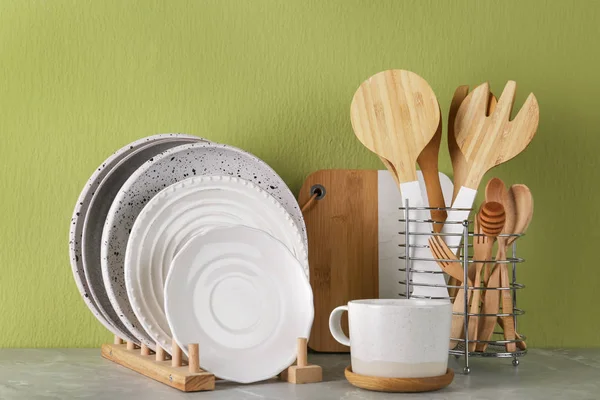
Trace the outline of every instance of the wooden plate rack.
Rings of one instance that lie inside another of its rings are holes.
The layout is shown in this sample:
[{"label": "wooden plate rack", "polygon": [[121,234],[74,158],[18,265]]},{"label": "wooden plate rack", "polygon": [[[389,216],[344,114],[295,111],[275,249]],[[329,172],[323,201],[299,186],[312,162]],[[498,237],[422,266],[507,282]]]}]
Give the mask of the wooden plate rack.
[{"label": "wooden plate rack", "polygon": [[[131,342],[124,343],[122,339],[115,336],[113,344],[103,344],[101,350],[102,357],[107,359],[157,381],[184,392],[210,391],[214,390],[216,378],[211,372],[200,369],[200,361],[199,344],[188,344],[189,357],[186,361],[181,349],[174,340],[172,344],[173,352],[172,356],[168,355],[164,349],[157,345],[155,353],[145,345],[139,347]],[[322,381],[322,367],[315,365],[307,364],[307,338],[297,338],[297,363],[282,372],[277,378],[295,384],[313,383]]]}]

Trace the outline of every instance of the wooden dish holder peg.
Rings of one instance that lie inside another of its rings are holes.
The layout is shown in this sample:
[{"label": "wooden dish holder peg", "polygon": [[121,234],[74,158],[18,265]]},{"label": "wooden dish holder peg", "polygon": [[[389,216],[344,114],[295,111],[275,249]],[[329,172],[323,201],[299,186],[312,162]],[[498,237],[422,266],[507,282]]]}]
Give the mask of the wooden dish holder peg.
[{"label": "wooden dish holder peg", "polygon": [[317,365],[310,365],[307,361],[307,338],[297,338],[297,361],[296,365],[292,365],[282,372],[279,376],[280,379],[295,384],[314,383],[322,381],[322,368]]},{"label": "wooden dish holder peg", "polygon": [[103,344],[101,351],[103,357],[152,379],[185,392],[208,391],[215,390],[215,376],[211,373],[200,369],[198,344],[188,344],[188,350],[189,356],[187,362],[183,358],[182,351],[174,340],[172,344],[173,354],[171,358],[164,349],[157,344],[155,353],[143,344],[140,348],[131,342],[124,344],[122,340],[115,336],[114,344]]},{"label": "wooden dish holder peg", "polygon": [[[123,343],[123,340],[116,336],[113,344],[103,344],[101,351],[102,357],[164,384],[185,392],[212,391],[215,387],[215,375],[200,368],[199,355],[199,344],[188,344],[188,360],[184,360],[181,349],[174,340],[172,344],[173,353],[170,357],[163,348],[157,344],[155,353],[145,345],[139,347],[132,342]],[[297,364],[291,366],[280,374],[279,378],[290,383],[298,384],[320,382],[322,381],[322,368],[317,365],[308,365],[307,360],[307,338],[297,338]]]}]

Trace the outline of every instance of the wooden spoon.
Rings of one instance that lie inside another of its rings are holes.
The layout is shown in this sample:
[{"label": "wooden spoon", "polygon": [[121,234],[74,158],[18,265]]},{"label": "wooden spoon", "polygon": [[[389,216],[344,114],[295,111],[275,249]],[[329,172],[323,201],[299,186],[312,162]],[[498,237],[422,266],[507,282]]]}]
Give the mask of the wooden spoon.
[{"label": "wooden spoon", "polygon": [[[506,218],[502,234],[510,234],[514,232],[516,213],[515,200],[511,193],[507,190],[503,181],[498,178],[493,178],[487,183],[485,191],[485,197],[486,201],[494,201],[503,205],[505,210]],[[487,316],[482,319],[480,326],[480,339],[485,341],[490,340],[493,333],[497,317],[493,316]],[[497,262],[506,260],[506,250],[508,246],[508,237],[501,236],[497,238],[498,246],[496,257]],[[510,290],[502,290],[502,298],[503,310],[507,310],[512,309],[512,299]],[[500,269],[500,286],[507,287],[508,272],[506,264],[497,264]],[[492,268],[486,268],[484,274],[484,281],[487,286],[491,274]],[[478,343],[477,348],[478,351],[485,351],[487,347],[487,343]],[[509,347],[513,351],[514,342],[507,346],[507,350]],[[508,336],[512,336],[510,332],[505,331]],[[489,312],[483,311],[487,314]]]},{"label": "wooden spoon", "polygon": [[413,206],[424,205],[418,184],[415,164],[418,157],[436,133],[440,118],[439,106],[434,93],[425,80],[412,72],[401,70],[389,70],[378,73],[362,83],[353,98],[351,106],[351,121],[356,136],[367,148],[386,160],[396,173],[404,202],[407,197]]},{"label": "wooden spoon", "polygon": [[[532,221],[534,207],[532,194],[527,186],[522,184],[511,185],[510,192],[515,201],[516,217],[514,232],[518,234],[524,234]],[[506,340],[520,339],[521,341],[517,342],[516,346],[523,350],[526,350],[526,343],[522,341],[520,336],[515,330],[514,316],[504,317],[503,326],[503,330]],[[509,308],[505,311],[503,302],[503,313],[508,313],[512,314],[513,310],[512,295],[507,303]],[[510,282],[507,272],[506,278],[506,282],[501,282],[501,286],[508,286]],[[508,241],[508,245],[512,244],[518,237],[511,237]],[[509,334],[510,339],[507,339],[507,331]],[[511,351],[508,346],[507,344],[507,351]]]},{"label": "wooden spoon", "polygon": [[[442,119],[440,118],[438,127],[433,137],[416,160],[419,165],[423,174],[428,198],[428,206],[432,208],[445,208],[446,206],[439,178],[438,159],[442,133]],[[447,217],[447,210],[431,210],[431,219],[437,223],[433,223],[433,232],[440,232]],[[392,175],[398,186],[399,182],[394,166],[388,160],[380,156],[380,159]]]},{"label": "wooden spoon", "polygon": [[465,159],[467,167],[464,176],[464,181],[453,203],[453,207],[469,208],[472,204],[475,197],[477,188],[484,174],[490,169],[513,158],[525,149],[535,135],[539,121],[539,107],[535,96],[531,93],[514,119],[509,121],[515,99],[516,85],[515,81],[509,81],[506,85],[500,98],[494,110],[490,116],[486,116],[490,93],[488,84],[484,83],[469,94],[458,110],[454,126],[456,142]]},{"label": "wooden spoon", "polygon": [[[533,198],[530,190],[525,184],[516,184],[511,186],[510,191],[514,197],[516,213],[516,219],[514,229],[515,233],[520,234],[525,233],[532,220],[534,207]],[[516,237],[511,237],[508,241],[510,245],[518,238]]]},{"label": "wooden spoon", "polygon": [[[353,98],[351,106],[351,121],[356,136],[367,148],[388,161],[390,166],[395,170],[399,185],[403,204],[408,200],[411,207],[424,207],[425,204],[417,178],[416,160],[431,140],[438,128],[440,117],[439,105],[432,89],[423,78],[411,72],[402,70],[389,70],[378,73],[362,83]],[[434,297],[446,297],[449,293],[444,286],[446,282],[442,274],[415,274],[413,294]],[[414,258],[427,258],[431,254],[425,246],[427,242],[427,235],[415,235],[412,239],[416,246],[410,250]],[[416,261],[412,264],[416,269],[440,271],[436,263]],[[432,229],[430,224],[415,223],[411,227],[414,233],[430,233]],[[430,213],[419,210],[413,212],[415,219],[430,219]]]},{"label": "wooden spoon", "polygon": [[[481,207],[476,219],[474,233],[486,235],[484,236],[475,236],[473,245],[474,247],[474,256],[475,272],[474,287],[469,314],[470,313],[468,326],[469,340],[478,340],[479,317],[479,314],[482,290],[476,288],[481,288],[481,271],[486,261],[491,259],[492,250],[495,238],[501,233],[505,223],[506,217],[505,210],[501,203],[495,202],[485,202]],[[475,351],[477,342],[469,342],[468,347],[470,351]]]}]

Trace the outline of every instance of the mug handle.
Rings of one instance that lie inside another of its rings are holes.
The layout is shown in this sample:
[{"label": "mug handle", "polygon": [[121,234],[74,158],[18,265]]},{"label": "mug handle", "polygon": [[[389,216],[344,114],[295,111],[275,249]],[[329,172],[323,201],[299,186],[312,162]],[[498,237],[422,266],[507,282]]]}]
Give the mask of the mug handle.
[{"label": "mug handle", "polygon": [[348,311],[348,305],[344,305],[336,308],[331,312],[329,320],[329,328],[331,333],[335,340],[342,344],[346,346],[350,346],[350,340],[345,334],[342,329],[341,324],[341,318],[344,311]]}]

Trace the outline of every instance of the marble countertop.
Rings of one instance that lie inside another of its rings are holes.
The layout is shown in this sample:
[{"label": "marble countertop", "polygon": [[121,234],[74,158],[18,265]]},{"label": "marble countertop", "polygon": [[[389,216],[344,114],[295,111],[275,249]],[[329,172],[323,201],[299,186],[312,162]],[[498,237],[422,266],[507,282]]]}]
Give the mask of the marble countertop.
[{"label": "marble countertop", "polygon": [[415,399],[492,399],[496,400],[535,399],[600,399],[600,349],[564,350],[531,350],[521,361],[519,367],[513,367],[510,359],[491,359],[471,358],[471,375],[462,375],[463,360],[450,357],[450,365],[456,372],[454,382],[444,390],[423,394],[389,394],[365,391],[352,386],[344,379],[343,370],[349,363],[349,356],[344,354],[309,354],[309,362],[323,366],[324,382],[316,384],[294,385],[272,380],[249,385],[241,385],[228,382],[218,382],[215,392],[183,393],[101,358],[99,349],[0,349],[0,399],[107,399],[111,400],[126,399],[234,399],[238,400],[249,399],[384,399],[388,398]]}]

